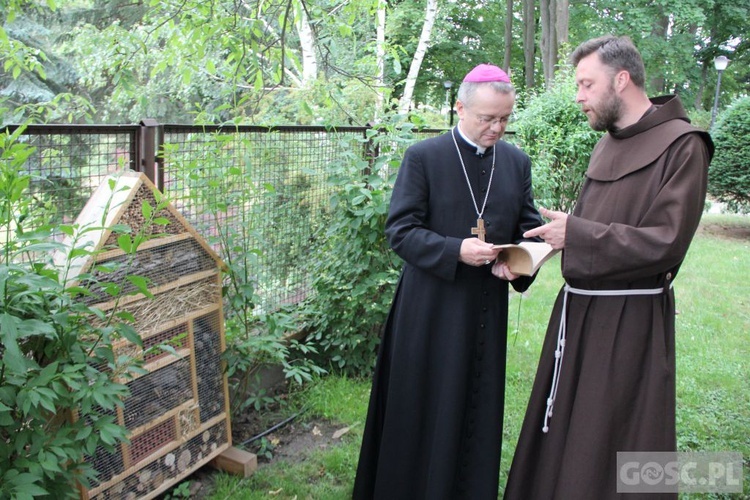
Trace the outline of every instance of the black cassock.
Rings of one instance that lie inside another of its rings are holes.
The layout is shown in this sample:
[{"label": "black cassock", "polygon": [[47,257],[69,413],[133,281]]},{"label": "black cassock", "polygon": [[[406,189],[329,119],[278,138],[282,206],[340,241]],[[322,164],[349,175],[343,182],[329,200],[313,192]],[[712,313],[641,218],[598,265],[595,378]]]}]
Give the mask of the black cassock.
[{"label": "black cassock", "polygon": [[[454,131],[412,145],[405,153],[394,189],[385,230],[392,248],[405,261],[380,346],[353,495],[354,499],[497,499],[503,420],[507,325],[508,283],[491,275],[491,265],[475,267],[458,262],[461,242],[477,224],[477,215],[452,135],[455,134],[478,207],[490,189],[483,217],[487,232],[486,241],[499,244],[520,241],[524,232],[542,223],[533,201],[530,158],[518,148],[501,140],[494,146],[495,170],[490,187],[493,147],[480,155]],[[531,285],[531,278],[519,278],[512,283],[519,292]]]}]

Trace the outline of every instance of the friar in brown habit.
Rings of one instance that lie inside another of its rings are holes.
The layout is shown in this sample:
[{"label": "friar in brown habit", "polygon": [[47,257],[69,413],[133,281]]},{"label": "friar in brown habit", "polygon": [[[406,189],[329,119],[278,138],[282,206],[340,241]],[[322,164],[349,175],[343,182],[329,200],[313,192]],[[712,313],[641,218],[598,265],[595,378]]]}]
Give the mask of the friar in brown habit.
[{"label": "friar in brown habit", "polygon": [[617,451],[676,451],[675,410],[675,303],[672,285],[697,228],[704,206],[708,166],[714,150],[709,134],[692,127],[677,96],[668,96],[649,100],[644,89],[645,72],[641,56],[627,37],[606,36],[583,43],[572,55],[578,89],[577,98],[593,129],[607,131],[594,149],[582,190],[572,214],[540,210],[552,222],[525,233],[525,237],[539,236],[562,251],[562,273],[566,283],[554,305],[528,407],[505,490],[505,499],[555,499],[598,500],[617,498]]}]

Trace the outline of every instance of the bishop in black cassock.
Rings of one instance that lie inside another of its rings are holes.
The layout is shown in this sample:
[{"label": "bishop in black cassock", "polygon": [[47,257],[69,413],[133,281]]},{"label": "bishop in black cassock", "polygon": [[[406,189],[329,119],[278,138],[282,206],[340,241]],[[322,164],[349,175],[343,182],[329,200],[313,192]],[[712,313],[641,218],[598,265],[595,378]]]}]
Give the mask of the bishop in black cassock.
[{"label": "bishop in black cassock", "polygon": [[[515,146],[501,140],[485,148],[469,140],[462,131],[497,125],[497,117],[482,118],[481,111],[466,103],[459,103],[460,124],[448,133],[416,143],[405,152],[393,193],[385,231],[392,248],[405,261],[380,346],[353,496],[357,499],[497,499],[503,420],[508,298],[508,282],[493,275],[491,263],[478,265],[461,262],[459,256],[463,239],[472,238],[472,228],[477,226],[477,213],[489,191],[482,215],[488,243],[520,242],[525,231],[542,223],[532,198],[531,165],[528,156]],[[511,281],[516,290],[524,291],[534,278],[521,277]]]}]

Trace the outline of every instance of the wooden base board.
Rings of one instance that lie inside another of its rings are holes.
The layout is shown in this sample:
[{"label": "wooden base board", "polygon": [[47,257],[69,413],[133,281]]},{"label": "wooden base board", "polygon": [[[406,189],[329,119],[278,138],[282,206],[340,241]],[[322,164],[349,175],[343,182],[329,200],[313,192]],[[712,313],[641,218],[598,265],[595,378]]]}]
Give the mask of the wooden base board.
[{"label": "wooden base board", "polygon": [[257,468],[257,455],[235,447],[230,447],[211,461],[210,464],[217,469],[233,474],[245,477],[250,477]]}]

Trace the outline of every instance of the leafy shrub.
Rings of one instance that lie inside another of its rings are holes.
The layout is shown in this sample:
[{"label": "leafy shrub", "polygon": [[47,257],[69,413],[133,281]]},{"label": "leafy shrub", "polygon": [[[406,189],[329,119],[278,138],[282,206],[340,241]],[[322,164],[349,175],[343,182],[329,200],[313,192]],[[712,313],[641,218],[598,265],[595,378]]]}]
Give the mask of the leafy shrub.
[{"label": "leafy shrub", "polygon": [[282,310],[258,319],[254,330],[235,330],[241,325],[235,321],[227,320],[227,337],[231,339],[223,356],[227,364],[227,372],[230,388],[231,417],[235,419],[244,414],[247,409],[261,411],[282,401],[263,385],[262,375],[264,368],[280,366],[283,371],[285,379],[300,386],[312,380],[314,376],[325,374],[325,370],[316,364],[317,348],[309,341],[300,341],[287,336],[299,326],[296,321],[291,320],[278,324],[279,319],[286,317]]},{"label": "leafy shrub", "polygon": [[744,97],[735,101],[732,106],[721,114],[712,132],[715,148],[715,153],[709,169],[709,192],[721,202],[726,202],[731,209],[744,212],[750,211],[750,97]]},{"label": "leafy shrub", "polygon": [[575,99],[576,89],[574,80],[570,71],[561,70],[556,78],[554,85],[543,93],[528,96],[525,107],[517,113],[515,125],[516,137],[515,143],[525,151],[532,159],[534,195],[537,205],[555,210],[570,211],[573,207],[583,181],[592,149],[602,134],[592,130]]},{"label": "leafy shrub", "polygon": [[335,370],[354,375],[368,374],[373,366],[381,329],[386,319],[399,274],[400,260],[389,247],[384,232],[390,198],[402,150],[415,141],[409,124],[398,127],[385,125],[382,130],[372,129],[363,141],[379,151],[371,163],[356,152],[332,165],[331,183],[336,187],[336,193],[332,199],[332,215],[321,244],[311,255],[310,267],[315,295],[305,306],[303,313],[311,339],[319,343],[321,353]]},{"label": "leafy shrub", "polygon": [[[0,285],[0,498],[67,497],[77,498],[77,483],[89,489],[97,474],[87,459],[102,448],[112,453],[127,437],[126,429],[117,424],[116,409],[129,392],[125,382],[131,374],[138,371],[138,363],[126,356],[117,358],[112,346],[114,340],[124,338],[140,346],[140,339],[127,323],[131,318],[112,310],[108,313],[87,305],[84,299],[94,286],[101,287],[117,301],[119,287],[101,282],[96,283],[87,275],[79,275],[79,282],[90,285],[67,286],[67,276],[74,258],[90,256],[92,252],[81,243],[85,232],[101,228],[86,228],[73,225],[58,225],[56,229],[71,238],[72,247],[55,241],[51,225],[46,223],[28,194],[31,178],[20,170],[34,149],[16,141],[23,129],[19,128],[13,135],[0,134]],[[135,251],[142,236],[122,233],[119,240]],[[44,261],[57,251],[69,257],[62,265]],[[147,293],[142,279],[132,279],[137,293]]]}]

